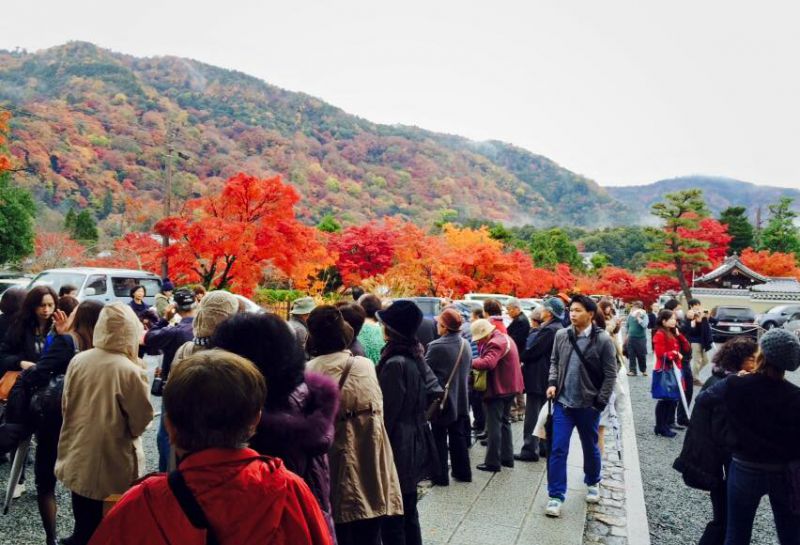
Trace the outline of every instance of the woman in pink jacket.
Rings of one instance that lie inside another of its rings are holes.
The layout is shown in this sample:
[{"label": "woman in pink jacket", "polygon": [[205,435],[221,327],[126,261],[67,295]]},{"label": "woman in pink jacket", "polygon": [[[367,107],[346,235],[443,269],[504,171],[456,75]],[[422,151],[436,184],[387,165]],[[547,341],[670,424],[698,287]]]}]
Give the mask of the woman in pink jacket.
[{"label": "woman in pink jacket", "polygon": [[515,396],[523,391],[523,381],[517,347],[509,336],[497,330],[493,324],[487,320],[477,320],[471,324],[471,334],[478,347],[479,356],[471,362],[474,370],[487,372],[487,387],[483,398],[486,417],[487,443],[487,450],[484,463],[477,466],[480,471],[499,472],[502,466],[514,467],[513,445],[510,422],[510,409]]}]

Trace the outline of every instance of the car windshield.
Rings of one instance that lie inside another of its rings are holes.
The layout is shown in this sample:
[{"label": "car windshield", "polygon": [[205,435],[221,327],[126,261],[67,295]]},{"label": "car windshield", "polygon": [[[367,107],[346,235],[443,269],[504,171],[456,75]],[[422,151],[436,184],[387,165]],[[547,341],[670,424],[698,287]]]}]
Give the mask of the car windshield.
[{"label": "car windshield", "polygon": [[42,285],[49,286],[57,293],[63,285],[72,285],[79,289],[83,284],[86,278],[86,274],[69,272],[43,272],[36,277],[31,284],[31,287],[42,286]]}]

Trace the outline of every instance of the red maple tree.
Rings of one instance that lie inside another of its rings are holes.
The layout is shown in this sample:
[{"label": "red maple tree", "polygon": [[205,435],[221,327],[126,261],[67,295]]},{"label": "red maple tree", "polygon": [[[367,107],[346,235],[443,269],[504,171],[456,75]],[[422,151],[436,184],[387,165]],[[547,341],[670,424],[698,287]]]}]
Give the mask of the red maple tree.
[{"label": "red maple tree", "polygon": [[300,223],[295,216],[294,207],[300,198],[295,189],[281,181],[279,176],[263,179],[240,173],[227,180],[220,193],[187,202],[181,215],[164,219],[156,224],[155,230],[174,241],[166,251],[170,267],[170,277],[179,282],[198,282],[208,288],[222,289],[230,288],[249,296],[263,276],[266,267],[272,267],[290,276],[302,262],[302,256],[320,252],[321,243],[316,230]]}]

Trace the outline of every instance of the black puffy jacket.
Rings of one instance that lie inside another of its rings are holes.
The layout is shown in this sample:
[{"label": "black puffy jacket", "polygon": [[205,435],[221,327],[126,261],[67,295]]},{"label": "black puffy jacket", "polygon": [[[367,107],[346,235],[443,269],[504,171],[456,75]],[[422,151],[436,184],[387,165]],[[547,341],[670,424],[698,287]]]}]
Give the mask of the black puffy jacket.
[{"label": "black puffy jacket", "polygon": [[692,488],[709,491],[720,486],[725,478],[723,468],[730,464],[731,455],[725,445],[726,441],[727,413],[723,400],[724,392],[724,384],[717,388],[709,388],[719,382],[725,382],[724,376],[713,375],[706,383],[696,399],[681,453],[674,463],[672,467],[682,474],[685,484]]}]

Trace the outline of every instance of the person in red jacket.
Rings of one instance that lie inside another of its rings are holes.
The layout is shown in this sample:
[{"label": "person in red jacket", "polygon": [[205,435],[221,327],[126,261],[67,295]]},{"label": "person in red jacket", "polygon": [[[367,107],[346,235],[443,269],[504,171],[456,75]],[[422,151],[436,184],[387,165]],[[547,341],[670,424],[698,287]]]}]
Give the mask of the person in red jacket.
[{"label": "person in red jacket", "polygon": [[316,499],[302,479],[286,469],[281,459],[263,456],[244,446],[254,433],[265,402],[266,386],[261,373],[247,359],[219,350],[208,350],[185,359],[172,369],[164,394],[165,426],[179,459],[178,469],[169,475],[162,474],[146,477],[127,492],[105,518],[91,540],[89,545],[202,545],[209,542],[227,545],[266,543],[277,545],[332,545],[332,539]]},{"label": "person in red jacket", "polygon": [[514,455],[510,421],[510,409],[516,395],[522,392],[524,388],[518,350],[512,339],[507,334],[501,333],[490,321],[481,319],[471,323],[472,338],[478,344],[479,357],[472,361],[472,369],[487,372],[487,388],[484,394],[484,411],[486,415],[487,449],[484,463],[477,466],[480,471],[497,472],[501,470],[501,466],[514,467]]},{"label": "person in red jacket", "polygon": [[[655,332],[653,336],[653,342],[655,357],[654,371],[658,371],[664,368],[665,364],[673,366],[680,370],[682,365],[683,354],[692,351],[687,339],[677,330],[677,318],[673,312],[665,309],[657,314]],[[676,434],[671,428],[678,402],[662,399],[657,402],[655,410],[655,423],[654,434],[673,438]]]}]

